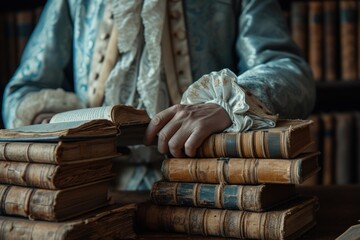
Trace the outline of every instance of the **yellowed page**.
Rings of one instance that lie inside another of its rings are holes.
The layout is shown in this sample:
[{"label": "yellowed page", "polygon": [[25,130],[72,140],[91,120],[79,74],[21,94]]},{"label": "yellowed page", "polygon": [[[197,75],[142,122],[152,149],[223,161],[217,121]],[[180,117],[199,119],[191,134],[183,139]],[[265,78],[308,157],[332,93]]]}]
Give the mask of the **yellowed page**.
[{"label": "yellowed page", "polygon": [[105,106],[103,107],[87,108],[83,109],[73,110],[60,113],[57,114],[53,116],[50,122],[51,123],[65,122],[76,121],[84,121],[96,119],[106,119],[111,121],[112,120],[111,115],[111,113],[113,106]]}]

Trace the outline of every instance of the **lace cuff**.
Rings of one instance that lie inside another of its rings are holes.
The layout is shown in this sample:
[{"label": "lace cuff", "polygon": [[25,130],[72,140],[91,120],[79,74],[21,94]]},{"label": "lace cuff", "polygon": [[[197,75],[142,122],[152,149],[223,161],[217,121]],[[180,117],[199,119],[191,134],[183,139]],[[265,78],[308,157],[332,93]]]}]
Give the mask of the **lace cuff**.
[{"label": "lace cuff", "polygon": [[235,132],[268,127],[274,127],[278,116],[272,113],[259,101],[250,93],[241,88],[236,82],[237,76],[227,68],[218,72],[212,72],[203,76],[186,90],[182,97],[181,104],[212,103],[222,106],[228,113],[233,123],[230,127],[224,130],[226,132]]},{"label": "lace cuff", "polygon": [[81,101],[74,93],[70,92],[66,92],[61,89],[44,89],[38,92],[30,92],[23,98],[16,111],[16,117],[13,126],[18,127],[27,125],[31,125],[33,120],[35,116],[41,113],[55,113],[82,108],[86,107],[81,103]]}]

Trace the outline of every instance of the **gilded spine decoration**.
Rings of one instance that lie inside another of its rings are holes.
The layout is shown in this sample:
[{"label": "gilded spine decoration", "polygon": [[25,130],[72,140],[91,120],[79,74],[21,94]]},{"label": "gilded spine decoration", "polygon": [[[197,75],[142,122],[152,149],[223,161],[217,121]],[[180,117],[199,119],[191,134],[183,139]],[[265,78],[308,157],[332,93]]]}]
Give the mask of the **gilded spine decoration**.
[{"label": "gilded spine decoration", "polygon": [[287,131],[272,132],[270,131],[249,131],[251,132],[237,133],[224,133],[211,135],[209,138],[204,141],[203,145],[199,148],[197,156],[202,157],[220,157],[243,158],[290,158],[288,136]]},{"label": "gilded spine decoration", "polygon": [[144,214],[145,221],[146,226],[151,230],[162,230],[179,232],[193,234],[200,234],[206,236],[218,236],[243,239],[247,238],[256,239],[282,239],[283,235],[284,221],[284,215],[280,212],[267,212],[259,213],[247,211],[229,210],[201,208],[164,206],[152,205],[147,207],[145,213],[141,212],[140,214]]},{"label": "gilded spine decoration", "polygon": [[154,202],[161,205],[176,205],[200,207],[244,210],[255,211],[259,211],[263,210],[261,199],[261,192],[265,185],[234,185],[212,184],[170,182],[160,181],[154,184],[151,193],[151,197]]},{"label": "gilded spine decoration", "polygon": [[44,144],[37,143],[35,144],[31,143],[7,142],[0,142],[0,160],[7,161],[18,161],[27,162],[40,161],[43,159],[50,163],[55,163],[56,161],[54,153],[56,152],[57,145],[44,143]]},{"label": "gilded spine decoration", "polygon": [[[295,159],[268,159],[246,158],[191,158],[174,158],[164,160],[162,166],[162,172],[165,180],[176,182],[188,182],[211,183],[240,184],[276,183],[300,184],[309,176],[318,171],[317,157],[318,153],[304,155],[303,157]],[[304,163],[308,164],[305,169]]]}]

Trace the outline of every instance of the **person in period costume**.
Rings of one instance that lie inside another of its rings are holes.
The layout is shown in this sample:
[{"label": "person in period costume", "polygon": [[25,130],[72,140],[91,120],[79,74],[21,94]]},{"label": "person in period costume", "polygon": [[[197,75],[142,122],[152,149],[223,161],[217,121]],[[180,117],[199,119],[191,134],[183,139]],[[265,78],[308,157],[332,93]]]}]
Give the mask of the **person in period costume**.
[{"label": "person in period costume", "polygon": [[[121,188],[134,189],[149,188],[154,181],[161,178],[157,166],[162,158],[159,153],[169,153],[175,157],[194,156],[196,149],[206,137],[215,132],[228,131],[241,131],[275,125],[276,117],[287,118],[306,118],[312,109],[315,101],[315,86],[309,66],[301,56],[298,48],[291,39],[280,6],[276,0],[138,0],[134,1],[122,0],[47,0],[40,19],[24,51],[20,65],[6,87],[3,104],[3,118],[7,128],[44,122],[55,113],[80,108],[119,104],[125,104],[146,110],[152,119],[145,137],[145,144],[149,143],[158,135],[158,147],[137,146],[132,148],[128,168],[121,167],[122,175]],[[259,110],[257,100],[264,105]]]}]

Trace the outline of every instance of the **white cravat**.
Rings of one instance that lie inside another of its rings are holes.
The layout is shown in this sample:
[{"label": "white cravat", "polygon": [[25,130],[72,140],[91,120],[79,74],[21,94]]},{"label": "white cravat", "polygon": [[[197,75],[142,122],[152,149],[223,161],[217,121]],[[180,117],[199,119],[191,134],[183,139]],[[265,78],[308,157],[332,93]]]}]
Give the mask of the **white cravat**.
[{"label": "white cravat", "polygon": [[[117,45],[119,52],[119,58],[106,83],[105,92],[105,105],[111,105],[119,103],[134,105],[137,107],[144,107],[147,111],[150,117],[169,106],[169,100],[165,82],[163,80],[161,69],[162,60],[161,47],[161,43],[166,7],[166,1],[160,0],[138,0],[134,1],[122,0],[112,0],[115,25],[118,30],[118,38]],[[137,100],[136,94],[139,94],[139,101],[137,104]]]}]

